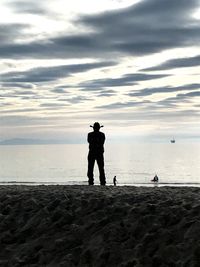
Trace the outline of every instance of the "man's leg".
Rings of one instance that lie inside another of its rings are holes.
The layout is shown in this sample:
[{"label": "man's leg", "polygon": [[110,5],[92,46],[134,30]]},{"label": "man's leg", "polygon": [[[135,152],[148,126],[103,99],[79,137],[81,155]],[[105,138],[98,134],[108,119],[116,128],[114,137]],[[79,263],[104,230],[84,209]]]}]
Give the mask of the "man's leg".
[{"label": "man's leg", "polygon": [[98,154],[97,161],[98,166],[99,170],[99,174],[100,182],[101,185],[105,185],[106,183],[105,173],[104,168],[104,158],[103,153],[99,155]]},{"label": "man's leg", "polygon": [[92,156],[92,153],[89,152],[88,157],[88,170],[87,174],[88,178],[88,183],[89,185],[93,185],[94,183],[93,169],[94,169],[95,158],[93,154]]}]

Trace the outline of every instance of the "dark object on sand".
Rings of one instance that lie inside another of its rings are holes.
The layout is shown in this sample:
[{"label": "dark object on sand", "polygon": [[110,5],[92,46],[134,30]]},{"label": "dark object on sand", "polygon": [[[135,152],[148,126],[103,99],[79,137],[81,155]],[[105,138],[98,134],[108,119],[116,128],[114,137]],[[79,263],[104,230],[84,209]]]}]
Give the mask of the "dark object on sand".
[{"label": "dark object on sand", "polygon": [[117,181],[116,176],[114,176],[113,181],[114,186],[116,186]]},{"label": "dark object on sand", "polygon": [[157,173],[151,181],[154,182],[158,182],[159,180],[158,175],[157,177]]},{"label": "dark object on sand", "polygon": [[95,161],[96,159],[99,170],[99,177],[101,186],[106,184],[106,181],[104,169],[104,149],[105,135],[104,133],[99,131],[102,126],[97,122],[95,122],[93,126],[89,126],[93,128],[93,132],[88,133],[88,135],[87,140],[89,144],[88,163],[88,171],[87,173],[89,186],[94,184],[94,177],[93,173]]}]

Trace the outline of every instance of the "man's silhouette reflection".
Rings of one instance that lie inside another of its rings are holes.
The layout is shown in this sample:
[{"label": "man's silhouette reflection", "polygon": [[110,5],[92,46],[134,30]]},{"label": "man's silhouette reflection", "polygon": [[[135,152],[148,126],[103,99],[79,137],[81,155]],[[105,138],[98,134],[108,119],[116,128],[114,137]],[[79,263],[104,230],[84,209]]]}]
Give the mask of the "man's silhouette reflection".
[{"label": "man's silhouette reflection", "polygon": [[88,133],[88,137],[87,140],[89,144],[88,163],[88,171],[87,175],[88,177],[88,181],[89,185],[93,185],[94,183],[94,177],[93,173],[95,161],[96,160],[98,165],[99,171],[99,177],[101,186],[106,184],[106,181],[104,169],[104,149],[105,135],[104,133],[99,131],[100,129],[100,124],[97,122],[95,122],[93,126],[93,132]]}]

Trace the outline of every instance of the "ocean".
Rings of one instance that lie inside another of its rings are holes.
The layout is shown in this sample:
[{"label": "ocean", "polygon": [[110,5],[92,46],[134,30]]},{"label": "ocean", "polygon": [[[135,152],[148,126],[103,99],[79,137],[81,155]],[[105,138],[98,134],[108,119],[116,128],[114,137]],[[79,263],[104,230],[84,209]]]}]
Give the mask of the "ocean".
[{"label": "ocean", "polygon": [[[151,180],[156,173],[159,178],[159,185],[189,185],[200,186],[200,143],[177,143],[173,144],[169,143],[159,143],[105,144],[105,168],[107,183],[108,185],[112,184],[113,178],[116,174],[118,185],[141,185],[152,186]],[[4,184],[8,183],[43,184],[87,184],[87,162],[88,144],[67,144],[65,145],[26,145],[0,146],[0,183]],[[95,166],[95,184],[99,185],[98,171],[96,163]]]}]

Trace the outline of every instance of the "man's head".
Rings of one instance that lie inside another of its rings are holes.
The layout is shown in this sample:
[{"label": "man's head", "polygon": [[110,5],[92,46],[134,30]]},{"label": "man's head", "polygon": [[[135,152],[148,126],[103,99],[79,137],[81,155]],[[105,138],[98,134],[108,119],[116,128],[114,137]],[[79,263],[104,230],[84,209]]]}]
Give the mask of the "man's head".
[{"label": "man's head", "polygon": [[98,132],[100,129],[100,124],[97,122],[95,122],[93,126],[94,131]]}]

